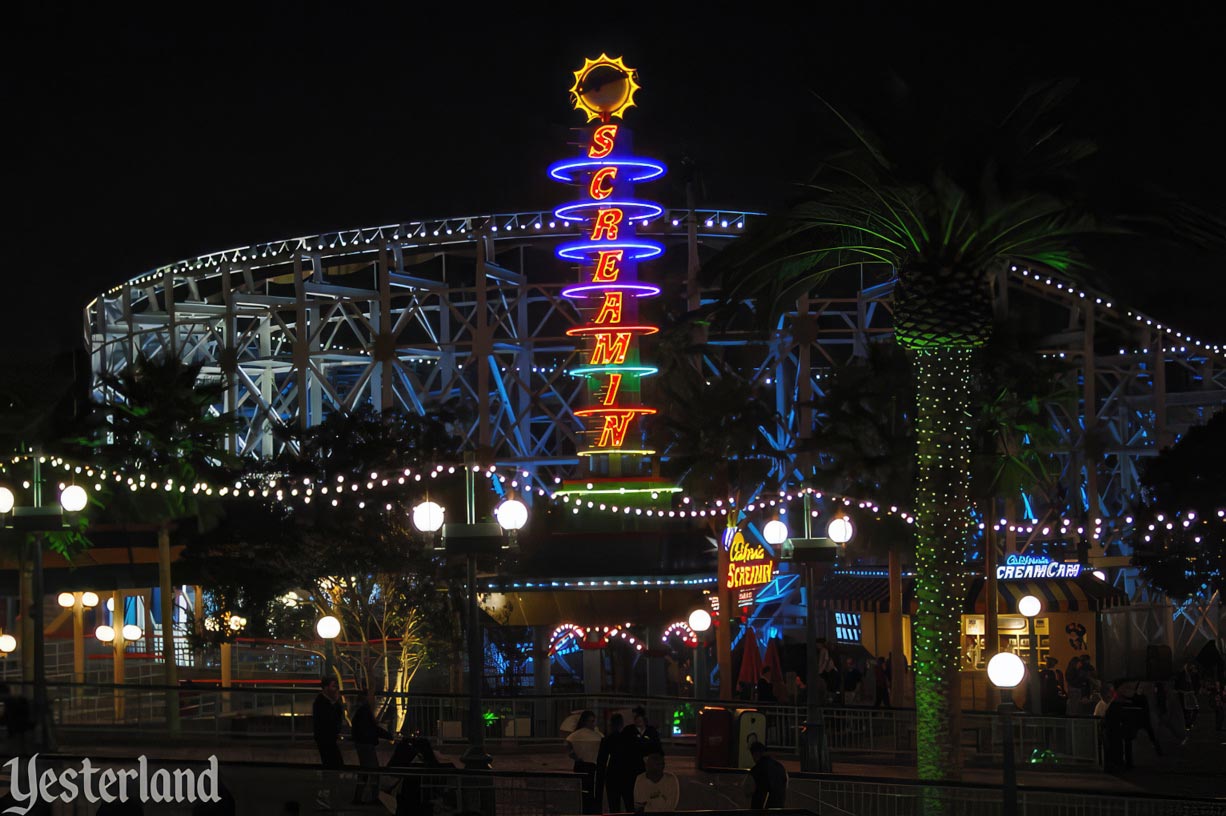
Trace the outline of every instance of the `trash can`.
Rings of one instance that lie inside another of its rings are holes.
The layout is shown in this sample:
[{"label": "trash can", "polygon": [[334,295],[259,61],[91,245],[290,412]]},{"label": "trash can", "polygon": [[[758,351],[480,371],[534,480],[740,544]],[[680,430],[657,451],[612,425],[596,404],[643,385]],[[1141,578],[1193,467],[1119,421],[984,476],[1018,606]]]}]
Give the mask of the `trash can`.
[{"label": "trash can", "polygon": [[697,723],[697,766],[701,771],[710,768],[724,768],[733,767],[733,754],[734,746],[732,736],[733,713],[724,707],[706,706],[699,711]]},{"label": "trash can", "polygon": [[736,768],[751,768],[755,764],[748,748],[755,743],[766,744],[766,718],[764,714],[755,709],[738,709],[735,714],[736,751],[734,757]]}]

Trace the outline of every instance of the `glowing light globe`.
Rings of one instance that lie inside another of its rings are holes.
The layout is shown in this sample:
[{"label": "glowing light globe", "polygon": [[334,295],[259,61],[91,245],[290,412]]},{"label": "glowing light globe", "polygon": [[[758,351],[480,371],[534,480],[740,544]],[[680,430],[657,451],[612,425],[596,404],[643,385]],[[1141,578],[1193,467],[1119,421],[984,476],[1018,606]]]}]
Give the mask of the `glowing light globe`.
[{"label": "glowing light globe", "polygon": [[1022,681],[1025,675],[1025,665],[1021,658],[1012,653],[1004,652],[994,655],[987,664],[987,671],[990,682],[999,689],[1009,689],[1016,688]]},{"label": "glowing light globe", "polygon": [[72,592],[62,592],[57,597],[57,603],[62,608],[71,608],[75,602],[75,598]]},{"label": "glowing light globe", "polygon": [[106,625],[102,625],[97,627],[94,634],[97,640],[104,643],[110,643],[114,641],[116,635],[115,630],[110,626]]},{"label": "glowing light globe", "polygon": [[134,624],[127,624],[122,627],[122,634],[124,639],[128,641],[135,641],[141,639],[143,636],[143,630],[138,626]]},{"label": "glowing light globe", "polygon": [[1106,581],[1107,577],[1106,573],[1102,570],[1097,569],[1092,571],[1092,575],[1101,581]]},{"label": "glowing light globe", "polygon": [[444,522],[444,509],[436,503],[431,501],[425,501],[415,506],[412,511],[412,523],[420,532],[431,533],[437,532],[442,526]]},{"label": "glowing light globe", "polygon": [[1018,605],[1018,612],[1025,617],[1030,618],[1034,617],[1042,611],[1042,605],[1040,600],[1036,597],[1032,595],[1027,595],[1019,600]]},{"label": "glowing light globe", "polygon": [[827,529],[827,537],[835,543],[840,545],[848,543],[853,538],[854,532],[854,528],[850,520],[846,517],[842,516],[838,516],[831,520]]},{"label": "glowing light globe", "polygon": [[12,491],[6,487],[0,487],[0,514],[6,514],[12,511],[15,504],[15,497]]},{"label": "glowing light globe", "polygon": [[508,499],[499,505],[495,511],[495,516],[499,524],[504,530],[513,531],[521,529],[526,523],[528,515],[527,507],[517,499]]},{"label": "glowing light globe", "polygon": [[710,613],[703,609],[696,609],[689,614],[688,623],[691,629],[695,632],[704,632],[709,630],[712,623],[712,619]]},{"label": "glowing light globe", "polygon": [[17,645],[16,639],[11,635],[5,634],[0,636],[0,653],[4,653],[7,654],[12,652],[16,649]]},{"label": "glowing light globe", "polygon": [[82,592],[82,606],[86,608],[93,608],[97,607],[100,601],[99,596],[94,592],[90,591]]},{"label": "glowing light globe", "polygon": [[320,638],[330,640],[335,638],[340,634],[341,626],[340,622],[336,617],[329,615],[321,618],[316,625],[316,631]]},{"label": "glowing light globe", "polygon": [[789,531],[785,523],[777,519],[766,522],[763,528],[762,533],[764,538],[767,543],[773,546],[781,544],[789,538]]},{"label": "glowing light globe", "polygon": [[66,512],[79,512],[87,506],[88,502],[88,496],[84,488],[78,485],[70,485],[64,489],[60,495],[60,501],[61,505]]}]

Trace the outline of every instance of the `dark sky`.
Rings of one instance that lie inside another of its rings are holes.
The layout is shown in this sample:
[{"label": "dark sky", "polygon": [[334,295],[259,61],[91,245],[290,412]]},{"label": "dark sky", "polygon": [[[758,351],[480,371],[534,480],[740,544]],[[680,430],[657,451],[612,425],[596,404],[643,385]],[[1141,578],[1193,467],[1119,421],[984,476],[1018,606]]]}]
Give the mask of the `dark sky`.
[{"label": "dark sky", "polygon": [[[1082,76],[1069,125],[1098,141],[1111,172],[1156,181],[1194,202],[1214,202],[1226,177],[1226,132],[1218,87],[1225,61],[1214,41],[1217,20],[1104,7],[1098,18],[1078,20],[1022,3],[978,17],[939,18],[878,3],[642,3],[643,16],[600,19],[577,4],[407,4],[260,3],[237,6],[163,4],[129,12],[123,4],[41,8],[10,18],[2,36],[2,90],[7,134],[3,341],[66,346],[79,334],[80,306],[95,292],[165,261],[254,241],[407,219],[553,206],[560,193],[544,176],[545,165],[566,154],[567,128],[582,123],[566,103],[571,71],[588,55],[624,53],[644,84],[633,123],[641,151],[672,162],[691,154],[702,168],[701,206],[772,208],[811,170],[822,146],[814,136],[815,90],[852,106],[873,106],[887,70],[971,105],[986,95],[1011,92],[1025,77]],[[1172,260],[1158,249],[1128,253],[1116,292],[1142,299],[1163,318],[1220,342],[1215,303],[1197,294],[1223,271],[1212,259]],[[683,194],[675,187],[654,189],[655,197],[679,206]]]}]

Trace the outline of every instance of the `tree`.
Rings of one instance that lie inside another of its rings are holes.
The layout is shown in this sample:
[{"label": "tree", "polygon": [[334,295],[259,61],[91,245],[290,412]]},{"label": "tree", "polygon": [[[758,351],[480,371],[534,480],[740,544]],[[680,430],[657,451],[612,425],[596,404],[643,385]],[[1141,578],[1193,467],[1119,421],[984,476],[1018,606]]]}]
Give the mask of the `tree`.
[{"label": "tree", "polygon": [[1182,600],[1204,593],[1223,592],[1226,588],[1226,518],[1219,514],[1226,506],[1226,475],[1221,466],[1226,453],[1226,412],[1218,412],[1207,424],[1190,428],[1175,445],[1165,449],[1145,466],[1141,474],[1142,498],[1135,509],[1134,562],[1140,569],[1145,580],[1172,597]]},{"label": "tree", "polygon": [[[894,323],[896,340],[912,355],[916,384],[916,593],[918,601],[914,640],[919,775],[926,780],[956,777],[961,598],[958,590],[964,565],[963,550],[969,520],[973,382],[977,351],[987,342],[992,326],[991,278],[1010,262],[1068,271],[1075,260],[1074,240],[1092,227],[1068,202],[1073,170],[1093,151],[1089,143],[1063,138],[1051,115],[1065,88],[1051,84],[1032,91],[988,125],[958,131],[914,122],[875,134],[831,109],[852,139],[850,147],[826,161],[790,211],[717,258],[707,271],[722,272],[727,303],[756,299],[771,324],[803,295],[844,269],[870,263],[895,270]],[[917,142],[934,148],[926,154],[915,149]]]}]

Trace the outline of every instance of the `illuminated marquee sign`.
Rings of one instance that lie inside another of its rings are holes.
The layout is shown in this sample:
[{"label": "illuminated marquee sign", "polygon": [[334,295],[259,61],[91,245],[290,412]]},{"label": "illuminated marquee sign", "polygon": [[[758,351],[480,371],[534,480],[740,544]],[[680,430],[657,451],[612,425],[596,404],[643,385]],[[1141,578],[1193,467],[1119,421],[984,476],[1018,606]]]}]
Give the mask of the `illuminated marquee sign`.
[{"label": "illuminated marquee sign", "polygon": [[727,589],[749,590],[770,583],[774,577],[775,562],[761,545],[749,544],[741,532],[729,530],[725,535],[726,546],[728,550],[728,570],[725,579]]},{"label": "illuminated marquee sign", "polygon": [[1045,556],[1012,554],[1007,557],[1005,565],[997,566],[997,580],[1052,579],[1077,578],[1081,573],[1082,565],[1078,563],[1057,562]]},{"label": "illuminated marquee sign", "polygon": [[562,290],[562,295],[573,301],[588,322],[566,332],[585,343],[580,365],[568,373],[588,380],[588,407],[574,413],[583,420],[586,445],[579,452],[580,456],[626,452],[650,454],[641,447],[637,420],[656,411],[641,404],[641,378],[658,373],[658,368],[640,363],[638,338],[658,332],[658,328],[638,320],[639,299],[657,296],[661,289],[638,279],[638,262],[663,254],[663,244],[638,237],[635,229],[664,214],[659,204],[634,198],[633,185],[660,178],[666,172],[663,164],[632,154],[630,130],[613,119],[621,119],[639,87],[636,72],[621,59],[602,54],[597,60],[585,59],[584,67],[574,72],[575,84],[570,88],[573,105],[595,124],[587,129],[580,157],[553,163],[548,171],[551,178],[576,188],[581,198],[556,208],[554,217],[579,228],[579,239],[562,244],[557,250],[558,257],[578,264],[579,282]]}]

